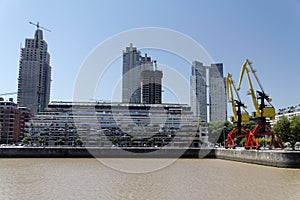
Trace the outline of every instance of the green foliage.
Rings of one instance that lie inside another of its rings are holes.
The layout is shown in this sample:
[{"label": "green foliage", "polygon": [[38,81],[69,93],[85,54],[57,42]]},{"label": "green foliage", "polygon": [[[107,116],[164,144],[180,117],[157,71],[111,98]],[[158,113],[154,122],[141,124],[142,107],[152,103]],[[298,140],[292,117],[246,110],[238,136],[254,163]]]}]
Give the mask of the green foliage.
[{"label": "green foliage", "polygon": [[288,120],[287,117],[282,117],[273,127],[273,131],[280,137],[283,142],[289,142],[294,149],[296,142],[300,141],[300,116],[295,116],[290,120]]},{"label": "green foliage", "polygon": [[290,125],[290,129],[291,133],[289,138],[289,142],[290,142],[293,148],[294,148],[294,147],[296,143],[296,142],[300,141],[300,116],[294,116],[291,120]]},{"label": "green foliage", "polygon": [[44,144],[45,143],[45,139],[43,138],[38,138],[38,143],[40,144]]},{"label": "green foliage", "polygon": [[234,128],[234,127],[232,123],[228,121],[215,121],[217,122],[212,122],[208,123],[209,139],[211,143],[220,143],[224,142],[224,134],[226,139],[227,134]]},{"label": "green foliage", "polygon": [[289,138],[291,134],[290,127],[290,122],[287,118],[287,116],[286,118],[285,116],[281,118],[273,127],[273,131],[281,138],[283,142],[289,142]]},{"label": "green foliage", "polygon": [[76,138],[75,140],[75,144],[81,146],[83,143],[81,139],[80,138]]},{"label": "green foliage", "polygon": [[242,146],[244,146],[246,142],[246,138],[247,139],[245,136],[244,138],[242,138],[239,144]]},{"label": "green foliage", "polygon": [[135,140],[135,138],[133,137],[132,138],[131,136],[130,141],[132,144]]},{"label": "green foliage", "polygon": [[263,137],[259,138],[258,139],[259,145],[261,146],[265,146],[270,144],[270,138],[266,138]]},{"label": "green foliage", "polygon": [[29,142],[29,138],[28,137],[24,137],[21,141],[23,144],[27,144]]},{"label": "green foliage", "polygon": [[148,146],[149,145],[152,145],[154,142],[154,138],[149,138],[147,141]]},{"label": "green foliage", "polygon": [[119,143],[118,142],[118,138],[117,137],[113,137],[112,139],[112,143],[115,144]]},{"label": "green foliage", "polygon": [[248,123],[242,123],[242,125],[245,129],[249,131],[253,129],[256,125],[257,123],[255,121],[251,121]]},{"label": "green foliage", "polygon": [[64,144],[64,140],[60,138],[61,139],[57,139],[55,143],[58,145],[63,145]]}]

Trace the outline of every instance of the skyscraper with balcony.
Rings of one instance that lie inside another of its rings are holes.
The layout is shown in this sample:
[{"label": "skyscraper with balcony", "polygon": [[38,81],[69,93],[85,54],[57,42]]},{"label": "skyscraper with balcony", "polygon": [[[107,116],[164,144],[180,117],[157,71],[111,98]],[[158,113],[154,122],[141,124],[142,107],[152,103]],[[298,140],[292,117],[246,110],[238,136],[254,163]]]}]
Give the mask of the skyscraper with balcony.
[{"label": "skyscraper with balcony", "polygon": [[21,49],[21,55],[19,65],[18,91],[17,98],[17,102],[20,106],[24,106],[29,108],[32,114],[36,114],[44,110],[44,108],[48,105],[50,98],[51,72],[50,60],[50,56],[47,50],[47,44],[45,40],[43,40],[43,32],[38,27],[33,39],[25,39],[25,47]]}]

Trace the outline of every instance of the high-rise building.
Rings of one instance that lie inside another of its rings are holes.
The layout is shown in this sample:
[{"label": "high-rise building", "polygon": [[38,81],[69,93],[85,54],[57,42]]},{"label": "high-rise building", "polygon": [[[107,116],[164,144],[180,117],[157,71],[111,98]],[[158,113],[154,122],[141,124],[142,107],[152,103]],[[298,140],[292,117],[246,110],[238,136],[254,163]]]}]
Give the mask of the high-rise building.
[{"label": "high-rise building", "polygon": [[122,103],[133,103],[137,104],[142,103],[161,103],[161,90],[162,92],[161,86],[162,72],[158,70],[154,70],[154,61],[149,57],[145,53],[145,56],[141,56],[140,52],[137,48],[130,44],[123,53],[123,60],[122,93]]},{"label": "high-rise building", "polygon": [[222,62],[217,64],[212,64],[210,68],[209,69],[209,88],[210,108],[210,121],[222,121],[226,120],[227,116],[227,105],[226,98],[225,83],[225,79],[223,75],[223,66]]},{"label": "high-rise building", "polygon": [[140,92],[141,94],[140,85],[140,77],[141,69],[140,64],[141,66],[140,59],[140,53],[137,49],[137,48],[130,44],[123,53],[123,70],[122,75],[123,73],[122,80],[122,102],[127,103],[140,103],[141,101],[141,97]]},{"label": "high-rise building", "polygon": [[142,99],[142,103],[147,104],[161,104],[162,102],[162,78],[163,74],[162,71],[158,70],[152,70],[143,70],[141,73],[141,85],[142,91],[141,89]]},{"label": "high-rise building", "polygon": [[43,32],[38,27],[36,31],[33,39],[25,39],[25,47],[21,49],[21,54],[19,66],[18,91],[17,102],[20,106],[24,106],[30,109],[32,114],[36,114],[44,110],[44,108],[48,105],[50,98],[51,72],[50,60],[50,56],[47,50],[47,43],[43,39]]},{"label": "high-rise building", "polygon": [[190,78],[191,89],[190,93],[190,97],[191,109],[195,116],[199,117],[203,121],[210,121],[210,122],[222,120],[226,120],[227,116],[227,106],[225,90],[225,80],[223,76],[223,64],[211,64],[211,66],[204,66],[202,62],[194,61],[192,67],[192,74]]},{"label": "high-rise building", "polygon": [[190,78],[190,82],[191,88],[190,94],[191,108],[193,112],[196,116],[200,117],[201,121],[207,121],[207,98],[206,79],[207,81],[206,75],[206,71],[207,67],[203,65],[203,63],[196,61],[194,61],[192,65],[192,74]]}]

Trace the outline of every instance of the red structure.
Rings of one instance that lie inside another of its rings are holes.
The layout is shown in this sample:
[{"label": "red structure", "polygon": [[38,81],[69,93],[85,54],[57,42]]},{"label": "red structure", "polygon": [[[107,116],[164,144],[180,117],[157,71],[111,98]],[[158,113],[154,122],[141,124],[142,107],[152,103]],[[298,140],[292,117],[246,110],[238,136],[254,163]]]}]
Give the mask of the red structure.
[{"label": "red structure", "polygon": [[9,101],[4,101],[4,99],[0,97],[0,143],[4,143],[7,144],[16,142],[21,140],[24,136],[26,124],[26,123],[30,121],[31,115],[28,108],[22,107],[18,107],[16,103],[14,103],[12,98],[9,99]]}]

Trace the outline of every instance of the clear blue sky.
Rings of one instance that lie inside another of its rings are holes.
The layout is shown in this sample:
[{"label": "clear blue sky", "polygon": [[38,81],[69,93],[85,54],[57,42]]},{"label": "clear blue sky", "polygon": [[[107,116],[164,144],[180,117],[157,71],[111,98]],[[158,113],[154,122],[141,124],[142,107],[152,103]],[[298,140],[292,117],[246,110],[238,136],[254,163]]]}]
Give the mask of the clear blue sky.
[{"label": "clear blue sky", "polygon": [[[35,30],[28,22],[40,22],[40,25],[52,30],[52,32],[44,32],[44,39],[47,41],[51,57],[52,77],[51,100],[72,100],[74,82],[81,65],[92,50],[100,43],[111,36],[130,29],[146,27],[159,27],[171,29],[181,32],[191,37],[204,47],[215,62],[224,62],[225,74],[229,72],[233,74],[233,78],[238,81],[241,66],[245,59],[249,58],[253,63],[254,68],[258,70],[258,75],[266,91],[273,99],[273,104],[277,108],[300,104],[300,93],[298,87],[300,83],[300,0],[226,0],[214,0],[204,1],[200,0],[180,1],[168,0],[160,1],[156,0],[148,1],[85,1],[81,0],[75,1],[50,1],[30,0],[24,1],[0,0],[0,66],[1,70],[0,77],[0,94],[17,90],[18,65],[20,54],[20,44],[24,44],[25,38],[32,38]],[[189,64],[183,62],[179,64],[163,53],[153,52],[152,57],[161,63],[176,68],[188,79],[191,71]],[[110,83],[100,89],[97,99],[109,99]],[[121,58],[115,62],[111,72],[112,77],[119,77],[121,73]],[[244,97],[242,92],[243,99],[248,103],[250,97]],[[165,97],[165,101],[172,101],[172,98]],[[115,81],[108,76],[105,80]],[[244,85],[244,93],[247,89],[247,85]]]}]

